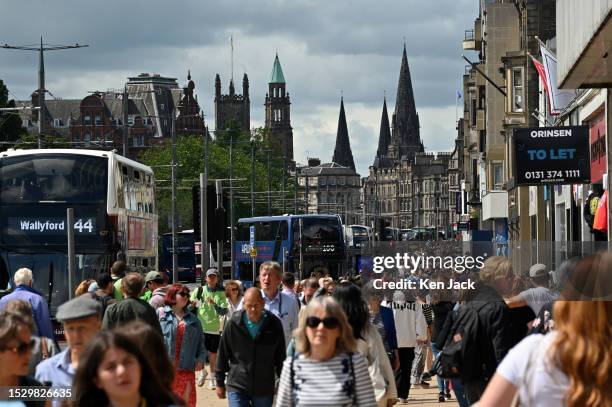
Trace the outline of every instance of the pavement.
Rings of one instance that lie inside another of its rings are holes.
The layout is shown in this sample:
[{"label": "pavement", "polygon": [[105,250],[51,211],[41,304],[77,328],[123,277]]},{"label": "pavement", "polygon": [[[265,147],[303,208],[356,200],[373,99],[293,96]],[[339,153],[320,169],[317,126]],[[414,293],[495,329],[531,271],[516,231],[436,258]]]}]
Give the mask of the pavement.
[{"label": "pavement", "polygon": [[[434,384],[428,389],[416,388],[412,388],[410,392],[410,396],[407,404],[399,403],[395,404],[395,406],[421,406],[425,407],[438,406],[451,407],[458,406],[454,397],[443,403],[438,402],[438,392],[437,387],[435,384],[435,379],[431,379]],[[197,406],[216,407],[227,407],[227,399],[223,400],[218,399],[214,390],[208,390],[206,387],[207,383],[202,387],[197,387]]]}]

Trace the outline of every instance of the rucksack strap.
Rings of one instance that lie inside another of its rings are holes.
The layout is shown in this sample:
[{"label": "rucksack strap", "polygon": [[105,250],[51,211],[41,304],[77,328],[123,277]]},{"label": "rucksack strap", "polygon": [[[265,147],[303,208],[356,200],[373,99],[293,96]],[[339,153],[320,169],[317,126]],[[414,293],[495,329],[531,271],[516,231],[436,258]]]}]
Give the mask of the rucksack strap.
[{"label": "rucksack strap", "polygon": [[352,397],[353,405],[355,406],[359,405],[357,403],[357,397],[356,386],[357,386],[356,382],[356,378],[353,361],[353,352],[348,352],[349,358],[349,365],[350,373],[352,378],[353,384],[352,393],[353,391]]},{"label": "rucksack strap", "polygon": [[196,293],[196,299],[199,299],[197,300],[202,301],[203,286],[199,286]]}]

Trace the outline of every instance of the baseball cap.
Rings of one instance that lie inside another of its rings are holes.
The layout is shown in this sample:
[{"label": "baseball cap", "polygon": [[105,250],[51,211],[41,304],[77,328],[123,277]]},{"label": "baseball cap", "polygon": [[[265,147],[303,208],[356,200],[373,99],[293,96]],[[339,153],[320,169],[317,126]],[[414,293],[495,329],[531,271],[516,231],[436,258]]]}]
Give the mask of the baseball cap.
[{"label": "baseball cap", "polygon": [[149,272],[148,272],[145,278],[145,284],[151,281],[163,281],[163,277],[161,273],[157,271],[151,271]]},{"label": "baseball cap", "polygon": [[211,275],[219,276],[218,270],[214,268],[212,268],[207,270],[206,275],[207,277]]},{"label": "baseball cap", "polygon": [[532,265],[529,270],[529,277],[532,278],[537,278],[546,276],[549,274],[546,265],[545,265],[541,263],[537,263],[537,264]]}]

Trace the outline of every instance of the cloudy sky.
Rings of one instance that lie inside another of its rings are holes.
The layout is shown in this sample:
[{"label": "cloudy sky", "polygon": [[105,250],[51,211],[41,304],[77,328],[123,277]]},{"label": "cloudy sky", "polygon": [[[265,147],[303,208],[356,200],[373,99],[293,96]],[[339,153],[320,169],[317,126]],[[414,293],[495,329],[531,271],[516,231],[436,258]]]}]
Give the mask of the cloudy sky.
[{"label": "cloudy sky", "polygon": [[[478,0],[212,0],[161,1],[157,0],[53,1],[4,1],[0,15],[0,43],[14,45],[35,44],[43,35],[45,44],[89,44],[89,48],[53,52],[46,55],[46,87],[54,96],[66,99],[85,97],[88,91],[122,88],[126,77],[148,72],[178,78],[179,85],[184,86],[188,68],[196,84],[196,92],[210,128],[214,128],[214,75],[220,72],[223,90],[226,94],[230,75],[230,36],[234,37],[234,75],[240,85],[243,71],[249,74],[252,126],[263,126],[264,114],[263,104],[274,56],[278,52],[292,101],[292,121],[295,153],[298,161],[304,162],[307,156],[330,161],[335,141],[341,92],[344,96],[351,145],[358,171],[365,176],[376,151],[383,97],[386,91],[389,110],[393,110],[404,40],[407,49],[422,137],[427,151],[452,150],[455,134],[456,91],[460,89],[465,63],[461,58],[463,31],[472,27],[478,11]],[[0,75],[15,98],[26,100],[37,85],[37,53],[0,49]]]}]

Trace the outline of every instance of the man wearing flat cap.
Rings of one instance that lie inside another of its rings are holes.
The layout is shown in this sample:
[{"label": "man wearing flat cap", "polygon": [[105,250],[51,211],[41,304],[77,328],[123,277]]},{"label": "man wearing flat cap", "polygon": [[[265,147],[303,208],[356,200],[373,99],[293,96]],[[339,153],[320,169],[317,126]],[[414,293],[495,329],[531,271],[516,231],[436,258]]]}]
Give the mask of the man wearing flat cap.
[{"label": "man wearing flat cap", "polygon": [[550,273],[546,265],[538,263],[531,266],[529,270],[529,277],[534,286],[521,292],[507,301],[507,305],[511,308],[516,308],[526,306],[532,309],[535,315],[537,316],[544,305],[556,300],[558,296],[557,292],[549,288],[549,281]]},{"label": "man wearing flat cap", "polygon": [[[42,362],[37,366],[35,376],[37,380],[44,384],[54,386],[72,386],[75,373],[78,366],[80,354],[89,342],[101,330],[101,317],[102,307],[100,303],[88,296],[80,296],[61,305],[57,310],[56,318],[63,323],[65,337],[68,344],[67,348],[58,354]],[[54,401],[53,405],[59,405],[59,402]]]}]

